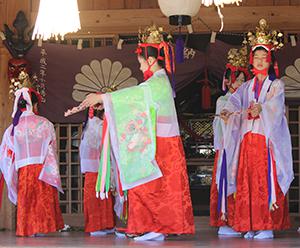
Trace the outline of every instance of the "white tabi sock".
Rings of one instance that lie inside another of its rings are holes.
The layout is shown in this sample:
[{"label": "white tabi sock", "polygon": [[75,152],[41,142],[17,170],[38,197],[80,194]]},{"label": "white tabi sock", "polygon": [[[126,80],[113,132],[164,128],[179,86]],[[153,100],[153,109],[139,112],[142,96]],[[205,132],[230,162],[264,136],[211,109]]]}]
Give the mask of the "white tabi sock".
[{"label": "white tabi sock", "polygon": [[90,236],[105,236],[107,233],[106,234],[105,230],[99,231],[101,230],[98,231],[90,232]]},{"label": "white tabi sock", "polygon": [[255,233],[254,231],[248,231],[244,236],[245,239],[252,239],[254,237]]},{"label": "white tabi sock", "polygon": [[231,236],[241,236],[241,233],[234,230],[232,230],[234,229],[228,226],[221,226],[220,228],[219,226],[218,235]]},{"label": "white tabi sock", "polygon": [[165,237],[163,234],[154,232],[150,232],[150,233],[145,234],[141,236],[137,237],[134,238],[135,241],[151,241],[149,240],[156,241],[162,241],[166,238]]},{"label": "white tabi sock", "polygon": [[254,239],[273,239],[274,237],[273,230],[264,230],[256,232],[256,236],[255,234]]},{"label": "white tabi sock", "polygon": [[110,229],[106,229],[102,231],[106,232],[106,234],[111,234],[115,233],[115,229],[114,228]]}]

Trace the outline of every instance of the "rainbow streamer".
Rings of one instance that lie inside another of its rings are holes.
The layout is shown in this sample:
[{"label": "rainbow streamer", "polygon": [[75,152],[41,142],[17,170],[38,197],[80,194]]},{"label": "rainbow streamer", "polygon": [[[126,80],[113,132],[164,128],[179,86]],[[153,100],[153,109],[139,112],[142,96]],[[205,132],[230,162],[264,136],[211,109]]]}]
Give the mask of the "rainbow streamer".
[{"label": "rainbow streamer", "polygon": [[108,123],[106,118],[104,118],[101,146],[102,147],[100,163],[97,180],[96,187],[96,196],[99,197],[99,194],[102,200],[106,198],[108,198],[108,194],[110,187],[110,170],[111,166],[110,159],[110,145],[109,132]]}]

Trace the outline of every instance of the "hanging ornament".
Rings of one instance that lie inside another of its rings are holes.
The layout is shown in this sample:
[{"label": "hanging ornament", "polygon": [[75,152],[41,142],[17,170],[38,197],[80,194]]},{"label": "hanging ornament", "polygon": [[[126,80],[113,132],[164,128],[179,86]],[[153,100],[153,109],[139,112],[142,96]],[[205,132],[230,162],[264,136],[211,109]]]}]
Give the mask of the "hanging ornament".
[{"label": "hanging ornament", "polygon": [[175,48],[176,62],[179,63],[183,63],[184,61],[184,42],[183,38],[181,34],[181,27],[179,27],[179,35],[176,40],[176,50]]},{"label": "hanging ornament", "polygon": [[158,0],[159,6],[163,14],[169,17],[169,21],[170,25],[174,25],[178,26],[191,24],[191,17],[196,16],[199,11],[201,4],[202,4],[206,7],[213,5],[217,6],[218,14],[221,20],[221,26],[220,31],[222,31],[224,26],[223,21],[224,17],[221,12],[221,8],[226,4],[235,4],[239,5],[242,0],[201,0],[203,1],[197,0]]},{"label": "hanging ornament", "polygon": [[207,67],[204,72],[205,74],[204,78],[203,80],[199,80],[198,82],[203,84],[202,88],[201,89],[201,95],[202,105],[202,109],[207,110],[211,108],[211,92],[209,84],[208,75]]}]

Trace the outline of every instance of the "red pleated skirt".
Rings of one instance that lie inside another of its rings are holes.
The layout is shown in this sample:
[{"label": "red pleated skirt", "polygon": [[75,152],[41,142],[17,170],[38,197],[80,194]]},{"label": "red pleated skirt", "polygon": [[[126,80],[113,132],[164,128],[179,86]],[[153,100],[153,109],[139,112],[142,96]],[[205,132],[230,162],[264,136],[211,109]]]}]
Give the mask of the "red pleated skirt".
[{"label": "red pleated skirt", "polygon": [[218,213],[217,206],[218,208],[218,191],[216,181],[217,164],[219,153],[219,151],[216,151],[215,160],[214,159],[214,164],[210,194],[210,225],[213,226],[218,227],[226,225],[231,226],[233,225],[233,221],[235,204],[233,195],[228,196],[227,199],[227,221],[225,221],[221,220],[221,213]]},{"label": "red pleated skirt", "polygon": [[233,226],[236,231],[247,231],[251,230],[255,231],[260,230],[280,230],[290,228],[290,223],[287,199],[283,194],[279,186],[276,175],[276,162],[273,158],[276,197],[279,208],[274,211],[269,211],[268,198],[268,160],[268,156],[265,137],[259,134],[254,134],[249,132],[245,135],[241,145],[237,181],[236,203],[235,205],[234,222]]},{"label": "red pleated skirt", "polygon": [[193,234],[195,230],[193,214],[190,194],[186,164],[181,138],[177,137],[165,138],[157,137],[157,147],[156,160],[162,172],[163,177],[134,188],[128,191],[128,216],[127,233],[138,234],[149,232],[155,232],[167,234]]},{"label": "red pleated skirt", "polygon": [[28,236],[39,233],[47,234],[45,233],[55,232],[64,227],[63,219],[59,205],[58,192],[56,188],[38,179],[43,166],[39,164],[30,165],[20,168],[18,172],[18,188],[17,211],[17,217],[16,236]]},{"label": "red pleated skirt", "polygon": [[85,228],[85,232],[92,232],[107,229],[111,229],[115,226],[113,210],[113,202],[111,193],[110,192],[107,199],[101,200],[100,198],[96,198],[95,185],[96,187],[97,177],[98,173],[88,172],[85,173],[84,194],[84,212]]}]

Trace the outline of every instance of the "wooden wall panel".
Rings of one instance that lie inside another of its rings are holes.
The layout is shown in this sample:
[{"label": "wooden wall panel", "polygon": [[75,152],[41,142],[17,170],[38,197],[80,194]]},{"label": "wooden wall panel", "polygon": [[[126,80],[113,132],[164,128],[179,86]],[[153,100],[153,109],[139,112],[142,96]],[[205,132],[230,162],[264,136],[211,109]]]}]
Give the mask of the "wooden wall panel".
[{"label": "wooden wall panel", "polygon": [[100,10],[109,9],[109,1],[111,0],[94,0],[93,5],[93,9],[96,10]]},{"label": "wooden wall panel", "polygon": [[256,4],[254,5],[259,6],[273,6],[274,5],[274,1],[272,0],[262,0],[264,1],[260,0],[256,0]]},{"label": "wooden wall panel", "polygon": [[156,0],[140,0],[140,3],[141,9],[155,8],[159,8],[158,3],[158,1]]},{"label": "wooden wall panel", "polygon": [[300,3],[300,0],[290,0],[290,5],[298,5],[299,7]]},{"label": "wooden wall panel", "polygon": [[[81,18],[82,30],[77,33],[82,35],[88,32],[92,35],[111,34],[127,34],[136,33],[139,27],[149,25],[149,23],[154,22],[158,25],[163,27],[167,30],[169,30],[168,19],[163,15],[159,9],[124,9],[120,10],[108,10],[86,11],[81,11]],[[221,9],[224,16],[224,31],[241,32],[254,29],[261,18],[265,18],[272,24],[272,28],[290,32],[300,31],[299,23],[300,17],[300,6],[269,6],[268,8],[262,7],[244,6],[246,7],[228,7]],[[200,8],[198,16],[213,30],[219,30],[220,26],[220,21],[216,9],[212,7],[210,8]],[[193,21],[194,32],[210,32],[199,20],[198,22],[196,16]],[[32,18],[34,18],[35,13],[33,13]]]},{"label": "wooden wall panel", "polygon": [[[7,24],[7,10],[6,12],[7,8],[7,0],[0,0],[0,30],[3,30],[3,26],[6,22]],[[2,41],[0,41],[0,48],[3,47]]]},{"label": "wooden wall panel", "polygon": [[31,8],[30,8],[32,12],[34,12],[38,11],[39,5],[40,0],[31,0]]},{"label": "wooden wall panel", "polygon": [[21,0],[23,1],[17,0],[11,0],[7,1],[7,14],[6,23],[8,23],[10,27],[15,19],[17,12],[21,10],[24,11],[25,14],[28,19],[30,19],[30,18],[31,0]]},{"label": "wooden wall panel", "polygon": [[242,5],[245,6],[256,6],[256,4],[257,0],[243,0]]},{"label": "wooden wall panel", "polygon": [[125,7],[125,0],[109,0],[109,3],[108,8],[111,9],[124,9]]},{"label": "wooden wall panel", "polygon": [[290,5],[290,0],[274,0],[274,5],[279,6],[286,5]]},{"label": "wooden wall panel", "polygon": [[[0,50],[0,137],[1,141],[4,132],[11,122],[12,104],[12,100],[8,99],[9,85],[7,76],[8,60],[11,58],[6,48],[2,47]],[[0,212],[0,228],[4,228],[10,230],[14,230],[15,226],[15,209],[8,199],[7,194],[5,189],[4,195],[0,197],[3,197],[3,204],[2,208]]]},{"label": "wooden wall panel", "polygon": [[[2,46],[2,42],[0,41],[1,45],[0,46],[0,137],[2,138],[4,130],[8,127],[11,122],[12,101],[8,99],[9,83],[7,77],[7,72],[8,60],[11,58],[6,48]],[[30,22],[31,0],[0,0],[0,29],[3,30],[3,24],[6,23],[11,27],[14,20],[18,11],[23,10],[27,17]],[[11,203],[10,205],[8,198],[4,196],[3,201],[3,208],[0,213],[0,228],[5,228],[12,231],[15,227],[15,209]]]},{"label": "wooden wall panel", "polygon": [[140,7],[140,0],[125,0],[125,8],[128,9],[140,9],[141,5]]},{"label": "wooden wall panel", "polygon": [[79,11],[80,10],[93,10],[93,0],[77,0],[78,4]]}]

